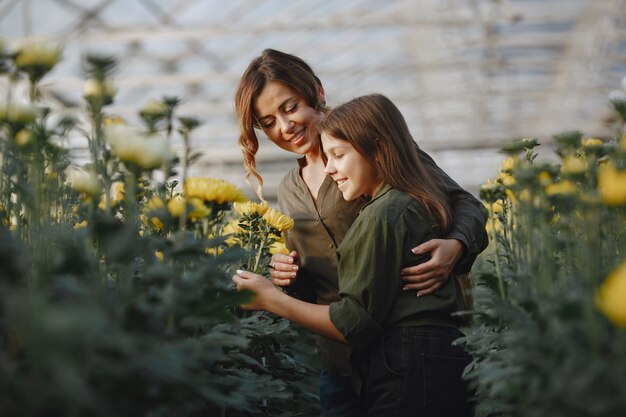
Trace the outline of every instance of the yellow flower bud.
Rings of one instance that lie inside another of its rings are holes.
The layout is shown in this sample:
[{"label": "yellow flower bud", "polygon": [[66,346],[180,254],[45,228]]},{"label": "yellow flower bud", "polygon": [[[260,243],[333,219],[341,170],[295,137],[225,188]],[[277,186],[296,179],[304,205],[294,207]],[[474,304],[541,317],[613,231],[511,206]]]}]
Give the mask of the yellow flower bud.
[{"label": "yellow flower bud", "polygon": [[566,174],[573,175],[581,174],[587,171],[588,169],[587,163],[583,160],[579,158],[572,155],[568,155],[564,157],[562,166],[561,171]]},{"label": "yellow flower bud", "polygon": [[569,195],[573,195],[577,193],[577,189],[574,183],[570,181],[566,180],[560,182],[548,185],[545,189],[546,194],[549,196],[554,196],[559,195],[564,196]]},{"label": "yellow flower bud", "polygon": [[27,129],[21,129],[15,136],[15,140],[16,144],[20,147],[23,147],[27,145],[32,141],[33,137],[33,132]]},{"label": "yellow flower bud", "polygon": [[519,158],[515,156],[511,156],[507,158],[505,158],[502,162],[502,171],[505,172],[509,173],[519,165]]},{"label": "yellow flower bud", "polygon": [[115,96],[117,90],[108,79],[101,82],[95,79],[90,79],[85,82],[84,87],[84,96],[89,98],[94,97],[105,97],[109,98]]},{"label": "yellow flower bud", "polygon": [[597,290],[595,296],[595,301],[598,308],[614,325],[621,327],[626,327],[626,263],[625,261],[609,274],[603,284]]},{"label": "yellow flower bud", "polygon": [[587,138],[582,140],[582,146],[585,148],[597,148],[603,146],[603,141],[599,139],[595,138]]},{"label": "yellow flower bud", "polygon": [[87,227],[88,223],[87,220],[82,220],[84,221],[75,224],[73,228],[76,230],[81,229]]},{"label": "yellow flower bud", "polygon": [[150,99],[144,106],[140,111],[140,114],[150,116],[156,116],[163,115],[167,112],[168,108],[166,104],[161,101],[153,99]]},{"label": "yellow flower bud", "polygon": [[607,205],[613,206],[626,204],[626,171],[619,171],[611,164],[605,164],[599,168],[598,175],[598,187],[601,198]]}]

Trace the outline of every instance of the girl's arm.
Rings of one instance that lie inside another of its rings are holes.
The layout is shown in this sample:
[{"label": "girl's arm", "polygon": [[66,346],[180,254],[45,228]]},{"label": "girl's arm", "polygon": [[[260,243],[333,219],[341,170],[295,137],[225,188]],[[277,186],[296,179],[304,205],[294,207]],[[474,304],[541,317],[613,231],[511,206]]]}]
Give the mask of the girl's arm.
[{"label": "girl's arm", "polygon": [[278,315],[322,336],[345,343],[347,342],[344,337],[330,320],[329,305],[319,305],[305,302],[292,297],[276,288],[269,280],[260,275],[245,271],[238,270],[236,275],[231,278],[239,290],[248,290],[255,293],[252,302],[241,307],[250,310],[264,310]]}]

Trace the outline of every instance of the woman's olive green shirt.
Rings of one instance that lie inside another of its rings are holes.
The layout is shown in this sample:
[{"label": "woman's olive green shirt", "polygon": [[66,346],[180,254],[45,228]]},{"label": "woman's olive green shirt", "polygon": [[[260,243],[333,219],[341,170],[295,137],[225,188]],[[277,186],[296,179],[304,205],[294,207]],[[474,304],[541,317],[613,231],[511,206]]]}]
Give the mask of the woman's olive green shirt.
[{"label": "woman's olive green shirt", "polygon": [[[318,192],[317,203],[315,203],[301,175],[301,166],[305,163],[303,158],[298,161],[298,166],[287,173],[278,188],[278,203],[282,212],[295,219],[295,227],[286,233],[286,242],[288,249],[298,251],[301,266],[298,272],[298,278],[292,286],[295,293],[301,298],[307,301],[326,305],[340,300],[338,279],[336,251],[358,214],[365,201],[356,201],[346,202],[333,180],[327,176]],[[446,237],[456,239],[462,242],[465,248],[462,259],[456,265],[455,272],[462,273],[468,272],[476,257],[488,245],[485,229],[485,218],[483,205],[444,173],[427,154],[419,150],[421,159],[433,175],[439,175],[445,181],[447,194],[454,213],[453,227]],[[318,353],[323,367],[330,373],[348,376],[350,372],[349,362],[350,348],[343,344],[319,336],[317,340]],[[413,247],[424,242],[414,242]]]}]

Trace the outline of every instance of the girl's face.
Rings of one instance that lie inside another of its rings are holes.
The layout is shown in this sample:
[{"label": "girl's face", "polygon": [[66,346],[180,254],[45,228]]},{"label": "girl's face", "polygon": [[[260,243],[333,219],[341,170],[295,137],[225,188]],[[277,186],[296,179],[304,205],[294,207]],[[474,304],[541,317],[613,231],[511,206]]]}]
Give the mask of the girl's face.
[{"label": "girl's face", "polygon": [[325,171],[337,184],[339,189],[342,193],[345,200],[350,201],[365,195],[373,196],[375,192],[381,184],[382,180],[378,176],[374,167],[362,156],[356,150],[349,142],[322,133],[321,138],[322,146],[327,159]]},{"label": "girl's face", "polygon": [[254,102],[254,110],[259,124],[269,139],[282,149],[295,153],[303,155],[319,147],[319,135],[316,127],[320,120],[321,116],[314,108],[310,107],[304,99],[291,88],[284,84],[274,81],[269,81]]}]

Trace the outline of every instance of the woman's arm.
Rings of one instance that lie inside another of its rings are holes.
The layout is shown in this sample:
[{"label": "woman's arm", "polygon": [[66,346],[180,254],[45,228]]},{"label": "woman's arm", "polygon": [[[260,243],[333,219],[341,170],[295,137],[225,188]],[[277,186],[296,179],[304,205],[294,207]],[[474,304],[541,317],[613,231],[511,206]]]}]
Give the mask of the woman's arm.
[{"label": "woman's arm", "polygon": [[460,186],[438,167],[429,155],[417,148],[420,156],[429,171],[441,178],[445,184],[447,193],[452,206],[454,218],[452,227],[445,239],[433,239],[413,249],[414,253],[418,254],[431,253],[431,259],[427,262],[418,266],[404,269],[402,273],[402,279],[406,282],[405,289],[418,290],[418,296],[429,294],[433,292],[443,284],[453,270],[458,273],[465,273],[469,271],[478,254],[487,247],[488,239],[485,228],[486,220],[486,215],[483,204]]},{"label": "woman's arm", "polygon": [[245,271],[238,270],[236,275],[231,278],[239,290],[248,290],[255,293],[252,302],[241,307],[250,310],[263,310],[271,312],[302,326],[322,336],[345,343],[347,342],[344,337],[330,320],[329,305],[320,305],[304,302],[288,295],[277,288],[268,280],[260,275]]},{"label": "woman's arm", "polygon": [[452,228],[446,237],[448,239],[455,239],[464,244],[465,252],[459,260],[454,270],[459,273],[464,273],[469,271],[477,255],[487,247],[488,243],[488,238],[485,227],[487,218],[485,209],[482,203],[471,194],[461,187],[452,179],[439,167],[435,163],[430,156],[418,148],[418,152],[422,161],[426,164],[427,168],[440,177],[444,182],[446,186],[446,192],[450,200],[454,216]]}]

